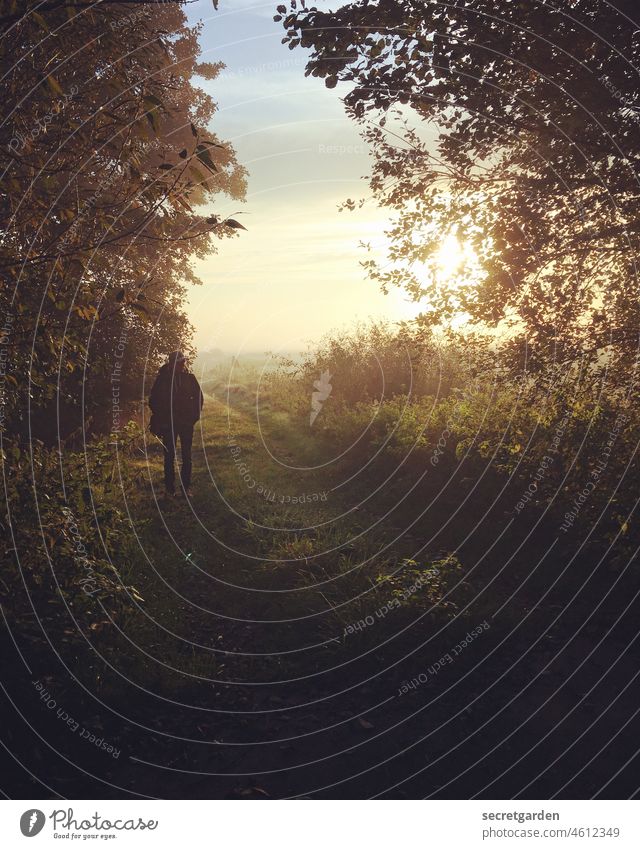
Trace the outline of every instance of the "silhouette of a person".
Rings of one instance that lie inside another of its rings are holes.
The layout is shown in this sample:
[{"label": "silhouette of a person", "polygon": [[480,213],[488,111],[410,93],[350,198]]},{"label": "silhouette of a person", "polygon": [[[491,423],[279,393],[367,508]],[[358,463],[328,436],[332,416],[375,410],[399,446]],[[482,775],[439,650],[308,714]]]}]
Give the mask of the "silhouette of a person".
[{"label": "silhouette of a person", "polygon": [[149,405],[152,411],[151,430],[162,440],[164,451],[164,480],[166,493],[170,496],[175,496],[175,461],[177,441],[180,438],[181,452],[181,488],[187,498],[192,495],[190,488],[192,468],[192,442],[195,423],[199,420],[203,403],[203,394],[195,375],[188,371],[186,359],[181,351],[175,351],[169,355],[167,363],[160,368],[149,397]]}]

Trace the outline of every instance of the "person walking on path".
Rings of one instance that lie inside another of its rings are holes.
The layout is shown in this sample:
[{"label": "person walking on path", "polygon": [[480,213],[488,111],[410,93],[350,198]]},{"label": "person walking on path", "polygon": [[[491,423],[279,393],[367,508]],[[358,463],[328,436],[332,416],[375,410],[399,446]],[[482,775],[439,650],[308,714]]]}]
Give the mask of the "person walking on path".
[{"label": "person walking on path", "polygon": [[200,386],[195,375],[188,371],[186,358],[180,350],[170,353],[167,362],[160,369],[152,387],[148,403],[152,412],[150,430],[161,439],[164,450],[164,482],[167,495],[175,496],[175,462],[177,441],[179,437],[181,448],[181,489],[186,497],[191,497],[192,450],[193,432],[195,424],[199,420],[204,400]]}]

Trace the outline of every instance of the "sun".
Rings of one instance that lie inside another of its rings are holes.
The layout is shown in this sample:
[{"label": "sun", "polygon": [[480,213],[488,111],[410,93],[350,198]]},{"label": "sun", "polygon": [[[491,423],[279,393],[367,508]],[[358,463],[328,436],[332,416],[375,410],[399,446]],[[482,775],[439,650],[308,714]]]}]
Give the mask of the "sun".
[{"label": "sun", "polygon": [[[458,278],[463,268],[468,282],[476,278],[478,267],[478,257],[470,244],[461,241],[455,231],[449,231],[442,239],[438,248],[423,261],[415,261],[410,268],[414,276],[422,285],[429,286],[435,283],[442,285],[450,284]],[[463,280],[458,280],[459,285],[463,284]]]},{"label": "sun", "polygon": [[435,268],[439,278],[444,282],[454,277],[464,262],[466,252],[455,233],[449,233],[443,240],[441,245],[435,253],[434,258]]}]

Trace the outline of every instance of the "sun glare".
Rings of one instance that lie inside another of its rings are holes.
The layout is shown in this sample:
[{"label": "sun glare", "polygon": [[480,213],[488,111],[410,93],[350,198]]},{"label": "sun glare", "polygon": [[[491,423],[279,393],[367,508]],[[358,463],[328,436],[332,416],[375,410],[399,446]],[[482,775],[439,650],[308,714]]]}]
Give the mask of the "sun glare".
[{"label": "sun glare", "polygon": [[465,252],[456,234],[450,233],[445,238],[435,255],[435,262],[438,274],[442,279],[447,280],[454,276],[457,272],[465,259]]},{"label": "sun glare", "polygon": [[425,262],[415,262],[412,267],[412,272],[419,282],[425,285],[429,285],[433,283],[447,284],[454,280],[464,266],[470,280],[474,278],[477,267],[477,257],[471,246],[465,242],[461,242],[455,232],[449,232],[442,240],[440,245]]}]

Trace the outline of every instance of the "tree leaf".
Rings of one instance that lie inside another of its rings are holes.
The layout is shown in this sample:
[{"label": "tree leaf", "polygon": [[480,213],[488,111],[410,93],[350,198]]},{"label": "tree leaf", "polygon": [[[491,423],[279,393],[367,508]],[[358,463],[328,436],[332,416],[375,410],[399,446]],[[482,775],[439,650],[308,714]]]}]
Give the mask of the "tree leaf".
[{"label": "tree leaf", "polygon": [[154,109],[147,111],[145,115],[155,133],[157,134],[159,129],[159,123],[157,115],[157,111],[154,107]]},{"label": "tree leaf", "polygon": [[61,87],[57,81],[52,75],[48,75],[46,78],[47,83],[52,92],[57,95],[63,97],[63,91]]},{"label": "tree leaf", "polygon": [[195,178],[199,183],[205,183],[208,179],[206,175],[199,169],[195,166],[191,164],[189,171]]},{"label": "tree leaf", "polygon": [[49,32],[50,30],[43,16],[39,13],[35,11],[31,11],[32,16],[37,22],[42,29]]},{"label": "tree leaf", "polygon": [[199,144],[196,150],[196,154],[199,160],[208,168],[213,172],[217,172],[218,169],[213,161],[209,152],[206,148]]},{"label": "tree leaf", "polygon": [[152,94],[148,94],[144,96],[143,101],[145,105],[151,107],[149,108],[155,107],[164,108],[163,102],[156,96]]},{"label": "tree leaf", "polygon": [[173,198],[174,201],[185,208],[190,212],[194,211],[193,209],[184,197],[176,194]]}]

